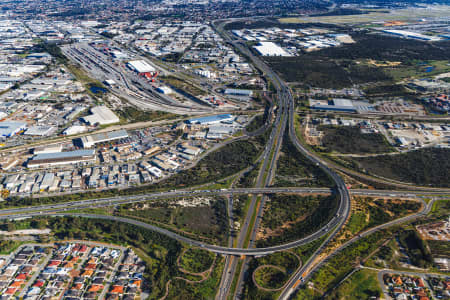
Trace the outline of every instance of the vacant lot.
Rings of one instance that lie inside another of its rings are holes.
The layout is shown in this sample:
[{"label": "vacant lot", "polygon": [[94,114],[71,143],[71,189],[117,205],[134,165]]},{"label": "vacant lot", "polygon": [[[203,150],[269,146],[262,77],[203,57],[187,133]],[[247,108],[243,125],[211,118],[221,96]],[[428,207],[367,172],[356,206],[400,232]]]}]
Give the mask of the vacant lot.
[{"label": "vacant lot", "polygon": [[292,143],[287,135],[286,135],[283,140],[282,150],[277,163],[276,176],[274,182],[274,186],[313,186],[328,187],[333,186],[333,183],[329,177],[320,169],[302,155]]},{"label": "vacant lot", "polygon": [[296,255],[287,251],[285,252],[280,252],[258,258],[253,258],[250,262],[248,272],[249,276],[246,276],[244,294],[245,294],[244,299],[272,299],[276,294],[276,292],[265,291],[258,288],[254,283],[253,276],[257,284],[263,288],[270,289],[277,289],[283,286],[293,272],[300,266],[300,262]]},{"label": "vacant lot", "polygon": [[383,177],[424,186],[450,187],[450,183],[449,179],[450,173],[450,149],[432,148],[428,148],[395,155],[384,155],[373,157],[369,157],[353,158],[352,161],[356,162],[360,168],[369,172]]},{"label": "vacant lot", "polygon": [[[450,41],[445,41],[434,43],[425,43],[418,41],[395,38],[362,32],[351,34],[356,43],[321,50],[303,54],[297,57],[270,57],[264,59],[289,82],[301,82],[310,86],[326,88],[339,88],[348,87],[354,84],[361,84],[373,82],[392,82],[397,79],[417,74],[421,70],[420,66],[416,68],[417,61],[432,61],[431,65],[435,64],[434,72],[445,71],[446,67],[444,62],[450,59]],[[388,69],[368,64],[362,62],[367,60],[401,62],[400,66]]]},{"label": "vacant lot", "polygon": [[208,251],[200,249],[192,248],[185,251],[182,255],[179,261],[181,267],[185,270],[189,272],[196,273],[200,273],[208,270],[211,266],[214,260],[214,254]]},{"label": "vacant lot", "polygon": [[213,242],[224,243],[228,236],[228,231],[227,216],[225,200],[221,198],[215,200],[209,205],[201,205],[189,207],[185,207],[172,204],[170,205],[166,202],[155,202],[141,203],[133,205],[123,205],[114,213],[118,215],[132,217],[142,221],[153,222],[181,230],[194,236],[200,238],[209,239]]},{"label": "vacant lot", "polygon": [[395,149],[390,145],[382,134],[370,133],[362,133],[359,127],[353,126],[349,127],[345,126],[320,126],[319,130],[323,131],[324,135],[322,139],[322,144],[327,152],[336,152],[350,154],[384,153],[390,152]]},{"label": "vacant lot", "polygon": [[345,227],[346,231],[353,235],[357,233],[376,226],[404,216],[418,211],[421,207],[420,202],[400,199],[375,199],[368,197],[359,197],[353,196],[352,212],[351,216]]},{"label": "vacant lot", "polygon": [[377,279],[377,275],[375,271],[369,270],[359,270],[350,277],[345,281],[334,291],[327,297],[324,299],[342,299],[349,300],[370,299],[372,296],[377,298],[381,296],[382,292]]},{"label": "vacant lot", "polygon": [[315,231],[322,226],[324,226],[334,214],[337,208],[338,203],[336,195],[324,196],[305,196],[282,194],[270,195],[270,200],[267,202],[261,225],[261,231],[258,235],[257,247],[271,246],[292,241],[303,237]]}]

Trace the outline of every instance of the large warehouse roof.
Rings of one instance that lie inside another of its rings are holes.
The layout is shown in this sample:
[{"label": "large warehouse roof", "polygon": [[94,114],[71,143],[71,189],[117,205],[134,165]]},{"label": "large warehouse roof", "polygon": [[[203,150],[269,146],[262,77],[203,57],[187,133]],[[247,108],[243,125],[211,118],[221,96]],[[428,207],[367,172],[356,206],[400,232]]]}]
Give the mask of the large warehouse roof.
[{"label": "large warehouse roof", "polygon": [[8,137],[13,135],[20,131],[20,130],[25,129],[27,124],[23,122],[6,121],[4,122],[0,122],[0,136],[6,136]]},{"label": "large warehouse roof", "polygon": [[45,160],[52,159],[57,160],[61,159],[74,158],[81,157],[92,156],[95,154],[95,150],[87,149],[89,150],[78,150],[66,152],[43,153],[41,154],[36,155],[31,159],[34,160]]},{"label": "large warehouse roof", "polygon": [[112,110],[105,106],[98,106],[91,109],[91,111],[92,115],[87,116],[83,117],[84,121],[92,125],[98,123],[102,125],[116,123],[120,121],[120,119],[116,116]]},{"label": "large warehouse roof", "polygon": [[129,66],[135,70],[136,72],[141,73],[154,72],[156,71],[154,67],[147,63],[146,61],[142,60],[137,60],[135,61],[130,61],[128,62]]},{"label": "large warehouse roof", "polygon": [[128,136],[128,132],[127,134],[126,130],[121,129],[121,130],[111,132],[101,133],[96,134],[83,137],[81,139],[84,148],[89,148],[93,146],[97,143],[105,142],[120,139],[129,137]]},{"label": "large warehouse roof", "polygon": [[263,56],[292,56],[282,48],[276,44],[272,42],[260,42],[259,45],[253,47]]}]

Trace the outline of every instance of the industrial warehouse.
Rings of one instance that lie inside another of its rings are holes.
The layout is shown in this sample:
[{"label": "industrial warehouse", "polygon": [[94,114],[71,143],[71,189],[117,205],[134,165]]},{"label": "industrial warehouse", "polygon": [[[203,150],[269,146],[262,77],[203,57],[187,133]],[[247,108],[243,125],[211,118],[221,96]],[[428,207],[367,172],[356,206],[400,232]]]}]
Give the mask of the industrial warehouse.
[{"label": "industrial warehouse", "polygon": [[129,67],[136,72],[140,74],[147,73],[151,73],[156,71],[155,68],[148,64],[146,61],[142,60],[137,60],[135,61],[129,61],[128,64]]},{"label": "industrial warehouse", "polygon": [[188,120],[187,123],[190,124],[208,125],[220,123],[225,122],[230,122],[234,120],[234,116],[233,116],[229,114],[225,114],[221,115],[212,116],[197,118]]},{"label": "industrial warehouse", "polygon": [[119,130],[111,132],[95,134],[93,135],[85,136],[80,139],[82,144],[84,148],[90,148],[99,143],[107,142],[120,139],[127,138],[128,136],[127,132],[124,130]]},{"label": "industrial warehouse", "polygon": [[52,167],[57,165],[70,164],[86,163],[91,162],[95,162],[96,158],[95,154],[95,150],[76,150],[74,151],[65,152],[45,153],[36,155],[28,162],[27,166],[30,168],[48,167]]}]

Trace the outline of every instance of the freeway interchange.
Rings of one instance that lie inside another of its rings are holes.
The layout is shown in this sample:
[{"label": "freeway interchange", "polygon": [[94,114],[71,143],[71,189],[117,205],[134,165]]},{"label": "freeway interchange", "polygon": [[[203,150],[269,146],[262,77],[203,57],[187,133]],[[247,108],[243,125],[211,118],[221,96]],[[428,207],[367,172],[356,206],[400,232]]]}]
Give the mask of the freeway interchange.
[{"label": "freeway interchange", "polygon": [[[238,277],[234,298],[239,298],[249,257],[266,255],[298,247],[326,237],[310,258],[293,274],[284,287],[278,299],[288,299],[310,278],[313,273],[326,263],[329,258],[358,240],[376,231],[420,217],[429,213],[436,198],[445,197],[450,194],[448,190],[431,189],[409,186],[411,190],[394,191],[388,190],[349,190],[341,176],[335,171],[336,167],[310,151],[299,141],[295,128],[295,109],[293,96],[287,84],[266,64],[239,41],[234,41],[223,29],[223,22],[215,28],[225,39],[248,58],[275,87],[278,109],[271,134],[261,157],[261,165],[255,187],[212,190],[175,190],[136,195],[123,196],[75,201],[53,204],[16,208],[0,209],[0,220],[45,216],[67,216],[93,218],[130,224],[154,231],[183,243],[227,256],[221,284],[216,298],[221,299],[229,298],[233,277]],[[248,211],[235,245],[221,246],[208,244],[151,224],[132,219],[110,215],[93,214],[79,212],[84,209],[113,206],[162,199],[191,196],[208,195],[222,195],[232,197],[239,194],[249,194],[253,195]],[[325,225],[309,235],[288,243],[270,247],[254,248],[253,244],[263,212],[265,200],[268,194],[275,193],[306,194],[326,194],[335,193],[339,198],[339,204],[331,219]],[[318,262],[316,260],[328,244],[340,231],[349,217],[351,209],[351,195],[359,195],[406,198],[422,202],[422,208],[420,212],[372,228],[354,237],[346,242],[325,259]],[[157,93],[150,87],[144,91],[133,85],[142,80],[119,65],[115,65],[84,43],[63,48],[64,54],[89,69],[91,74],[101,73],[98,69],[114,75],[119,87],[111,89],[115,94],[128,100],[136,105],[154,109],[175,110],[180,113],[203,113],[210,110],[198,105],[188,106],[176,103]],[[284,138],[289,138],[296,148],[317,167],[323,170],[334,182],[335,186],[330,188],[269,187],[276,170],[277,159]],[[238,256],[246,256],[240,270]],[[431,202],[425,203],[424,198],[434,198]],[[268,128],[271,124],[265,124],[264,129]],[[98,65],[89,64],[95,60]]]},{"label": "freeway interchange", "polygon": [[[310,242],[321,237],[328,231],[327,228],[331,228],[340,222],[342,217],[335,217],[326,225],[320,230],[308,236],[296,241],[273,247],[259,248],[242,248],[224,247],[208,244],[187,238],[162,228],[142,222],[126,218],[114,216],[71,212],[71,210],[79,210],[88,208],[101,207],[126,204],[159,199],[197,195],[219,195],[258,194],[289,193],[306,194],[331,193],[333,190],[326,188],[239,188],[241,189],[219,190],[204,190],[188,191],[184,190],[156,193],[144,195],[126,196],[86,200],[21,208],[13,208],[0,210],[0,220],[11,219],[21,219],[29,217],[44,216],[75,216],[105,219],[128,223],[158,232],[165,235],[187,244],[204,248],[216,253],[228,255],[242,255],[255,256],[266,255],[272,253],[297,247]],[[439,196],[446,197],[445,193],[432,192],[432,193],[421,192],[422,195],[416,195],[411,192],[382,191],[360,190],[354,190],[351,194],[362,195],[368,195],[406,197],[416,199],[423,202],[422,198],[430,196],[434,197]],[[421,213],[428,213],[431,205],[424,205],[424,209]]]}]

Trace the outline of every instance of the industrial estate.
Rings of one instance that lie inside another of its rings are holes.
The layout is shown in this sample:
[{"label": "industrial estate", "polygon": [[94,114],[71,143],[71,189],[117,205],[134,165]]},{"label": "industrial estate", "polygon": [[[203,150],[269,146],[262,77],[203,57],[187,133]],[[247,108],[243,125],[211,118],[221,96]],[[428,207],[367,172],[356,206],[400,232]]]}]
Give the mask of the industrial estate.
[{"label": "industrial estate", "polygon": [[446,1],[324,1],[320,0],[268,1],[158,1],[0,0],[0,299],[48,300],[71,299],[219,299],[401,299],[407,300],[450,299],[450,3]]}]

